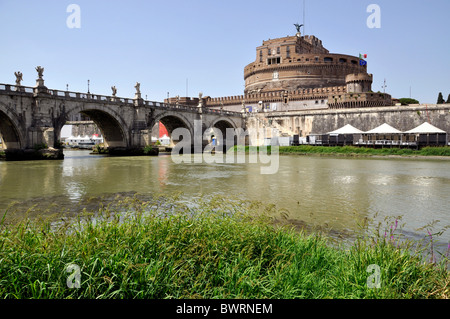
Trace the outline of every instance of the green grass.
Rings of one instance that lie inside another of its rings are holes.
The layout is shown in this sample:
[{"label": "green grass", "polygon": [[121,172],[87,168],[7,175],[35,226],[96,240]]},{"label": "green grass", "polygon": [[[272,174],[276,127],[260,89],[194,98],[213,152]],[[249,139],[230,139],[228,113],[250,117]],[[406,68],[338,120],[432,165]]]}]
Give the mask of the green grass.
[{"label": "green grass", "polygon": [[[395,243],[384,238],[360,237],[351,247],[333,245],[324,234],[300,232],[274,222],[272,218],[250,203],[215,200],[200,200],[194,208],[159,198],[146,202],[131,197],[112,207],[104,207],[94,214],[85,214],[75,220],[65,219],[56,223],[43,220],[24,220],[15,224],[0,225],[0,298],[286,298],[449,298],[449,274],[444,261],[437,264],[426,263],[419,254],[412,253],[411,245]],[[66,267],[71,264],[79,265],[81,272],[79,289],[68,287]],[[366,269],[374,263],[381,268],[381,289],[369,288],[367,282],[370,275]]]},{"label": "green grass", "polygon": [[[365,147],[343,146],[336,146],[332,147],[320,146],[301,145],[299,146],[279,146],[279,154],[324,154],[331,155],[335,154],[339,155],[358,156],[371,156],[375,155],[380,156],[387,155],[410,156],[450,156],[450,147],[425,147],[419,150],[403,148],[371,148]],[[245,146],[247,147],[240,146],[236,146],[235,150],[243,152],[258,151],[258,147]],[[270,145],[268,148],[270,153]]]}]

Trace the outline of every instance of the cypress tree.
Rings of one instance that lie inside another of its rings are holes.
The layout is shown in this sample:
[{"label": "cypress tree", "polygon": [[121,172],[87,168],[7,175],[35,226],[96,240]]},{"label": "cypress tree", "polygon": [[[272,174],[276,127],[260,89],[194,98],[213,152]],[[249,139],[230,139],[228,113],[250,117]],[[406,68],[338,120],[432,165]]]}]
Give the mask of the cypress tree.
[{"label": "cypress tree", "polygon": [[443,104],[445,101],[443,97],[442,92],[439,92],[437,103],[438,104]]},{"label": "cypress tree", "polygon": [[448,96],[448,100],[447,98],[446,104],[450,104],[450,93]]}]

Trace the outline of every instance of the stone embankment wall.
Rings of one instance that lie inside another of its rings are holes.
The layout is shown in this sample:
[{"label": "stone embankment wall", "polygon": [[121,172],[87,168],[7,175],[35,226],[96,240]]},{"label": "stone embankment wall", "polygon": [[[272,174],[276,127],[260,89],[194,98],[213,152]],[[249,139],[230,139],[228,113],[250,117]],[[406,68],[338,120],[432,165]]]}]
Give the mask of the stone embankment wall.
[{"label": "stone embankment wall", "polygon": [[[259,113],[255,115],[249,115],[247,119],[247,128],[252,129],[271,128],[275,128],[280,130],[287,135],[299,134],[304,137],[310,134],[318,134],[327,133],[349,124],[363,131],[368,131],[384,123],[387,123],[403,132],[414,128],[426,121],[450,134],[450,104],[443,104],[441,105],[419,105],[370,108],[339,109],[311,110],[280,112],[275,112]],[[81,135],[85,133],[97,132],[98,128],[94,125],[80,125],[73,131],[74,135],[78,135],[78,132],[83,131]]]},{"label": "stone embankment wall", "polygon": [[[433,125],[445,131],[450,134],[450,104],[443,104],[439,105],[422,105],[400,106],[345,109],[333,109],[295,112],[282,112],[260,113],[254,116],[250,116],[248,122],[248,128],[255,128],[257,124],[260,128],[263,123],[267,125],[276,121],[275,126],[285,132],[299,134],[304,137],[310,134],[316,134],[327,133],[349,124],[363,131],[368,131],[384,123],[386,123],[402,131],[406,131],[414,128],[425,122],[429,122]],[[251,117],[256,117],[260,120],[252,120]]]}]

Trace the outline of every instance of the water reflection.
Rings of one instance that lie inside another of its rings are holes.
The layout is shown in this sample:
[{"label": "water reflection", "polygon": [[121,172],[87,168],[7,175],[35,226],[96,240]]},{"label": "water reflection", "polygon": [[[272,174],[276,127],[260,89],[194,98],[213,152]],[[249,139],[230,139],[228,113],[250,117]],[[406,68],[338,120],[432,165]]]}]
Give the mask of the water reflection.
[{"label": "water reflection", "polygon": [[362,218],[378,215],[380,220],[387,216],[404,216],[403,220],[411,232],[435,220],[439,220],[439,227],[450,225],[450,217],[448,213],[450,186],[450,161],[397,160],[389,159],[357,159],[293,156],[281,156],[278,174],[262,176],[259,164],[252,164],[247,160],[237,164],[226,163],[221,164],[195,163],[174,164],[170,156],[148,157],[116,157],[91,156],[87,151],[66,151],[64,161],[0,162],[0,210],[4,210],[12,201],[18,201],[15,214],[21,214],[33,204],[41,207],[39,214],[46,212],[51,204],[75,210],[94,201],[90,199],[113,200],[117,194],[132,194],[136,192],[144,196],[162,192],[167,193],[182,192],[190,200],[199,195],[228,196],[274,204],[288,212],[290,219],[305,223],[327,224],[337,229],[352,229],[355,225],[355,216]]}]

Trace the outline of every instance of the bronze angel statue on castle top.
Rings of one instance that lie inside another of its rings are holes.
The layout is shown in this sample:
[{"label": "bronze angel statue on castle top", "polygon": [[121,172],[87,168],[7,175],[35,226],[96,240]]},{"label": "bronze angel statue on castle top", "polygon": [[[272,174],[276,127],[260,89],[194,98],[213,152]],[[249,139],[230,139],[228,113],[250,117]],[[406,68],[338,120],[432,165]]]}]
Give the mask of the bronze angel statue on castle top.
[{"label": "bronze angel statue on castle top", "polygon": [[300,30],[303,25],[304,27],[304,24],[300,24],[297,23],[293,25],[295,26],[298,33],[302,32]]}]

